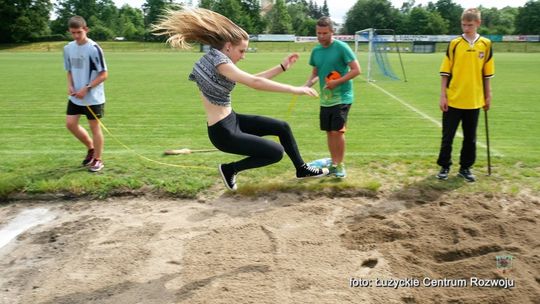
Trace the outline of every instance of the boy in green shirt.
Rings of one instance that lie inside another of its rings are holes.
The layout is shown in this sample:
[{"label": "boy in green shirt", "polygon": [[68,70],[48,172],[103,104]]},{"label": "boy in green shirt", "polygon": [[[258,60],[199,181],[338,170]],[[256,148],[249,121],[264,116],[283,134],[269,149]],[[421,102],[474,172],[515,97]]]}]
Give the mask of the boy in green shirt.
[{"label": "boy in green shirt", "polygon": [[316,32],[319,44],[312,51],[309,63],[313,68],[312,72],[305,85],[311,88],[318,79],[320,86],[320,129],[326,131],[328,147],[331,155],[332,162],[329,173],[341,178],[346,176],[344,163],[345,147],[345,136],[347,116],[354,99],[352,84],[352,79],[361,73],[360,66],[354,53],[346,43],[333,39],[334,30],[332,20],[328,17],[322,17],[317,21]]}]

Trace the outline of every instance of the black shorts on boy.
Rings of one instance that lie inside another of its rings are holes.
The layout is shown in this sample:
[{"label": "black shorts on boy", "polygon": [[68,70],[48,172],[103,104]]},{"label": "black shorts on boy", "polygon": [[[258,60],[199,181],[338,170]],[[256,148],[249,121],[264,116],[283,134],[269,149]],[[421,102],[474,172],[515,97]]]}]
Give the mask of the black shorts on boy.
[{"label": "black shorts on boy", "polygon": [[339,104],[334,106],[326,107],[320,107],[320,129],[324,131],[333,131],[346,132],[346,124],[349,111],[351,107],[351,104]]},{"label": "black shorts on boy", "polygon": [[[80,106],[75,104],[70,100],[68,100],[66,115],[84,115],[86,116],[88,120],[95,120],[95,119],[94,115],[90,112],[87,106]],[[89,106],[96,116],[97,118],[101,119],[104,115],[104,108],[105,104],[104,103],[102,104]]]}]

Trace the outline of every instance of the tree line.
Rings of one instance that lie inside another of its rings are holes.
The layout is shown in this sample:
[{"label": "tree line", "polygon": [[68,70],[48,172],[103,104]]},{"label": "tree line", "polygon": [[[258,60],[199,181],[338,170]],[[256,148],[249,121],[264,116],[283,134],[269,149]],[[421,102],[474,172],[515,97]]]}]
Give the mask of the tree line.
[{"label": "tree line", "polygon": [[[430,35],[454,35],[462,33],[460,19],[462,13],[465,8],[451,0],[439,0],[435,2],[430,2],[424,6],[415,4],[414,0],[405,1],[401,8],[394,8],[388,0],[358,0],[354,6],[347,13],[343,31],[350,34],[362,29],[369,28],[394,29],[397,34]],[[482,16],[482,25],[478,33],[485,35],[508,35],[517,34],[540,35],[540,1],[533,0],[528,2],[522,7],[512,7],[508,6],[500,9],[479,6]]]},{"label": "tree line", "polygon": [[[0,43],[61,40],[70,40],[67,30],[67,20],[74,15],[84,16],[91,30],[91,37],[96,40],[110,40],[116,37],[124,37],[128,40],[146,41],[159,40],[164,38],[153,36],[150,30],[151,25],[157,21],[166,9],[179,9],[183,4],[173,0],[146,0],[140,9],[125,5],[118,9],[112,0],[57,0],[53,6],[52,0],[0,0]],[[460,17],[464,8],[450,0],[440,0],[423,5],[416,5],[414,0],[405,1],[401,8],[394,8],[389,0],[358,0],[347,13],[340,34],[352,34],[361,29],[372,28],[394,29],[397,34],[432,35],[461,33]],[[299,36],[314,36],[316,20],[322,16],[330,16],[327,0],[321,6],[312,0],[275,0],[271,9],[262,8],[259,0],[200,0],[199,6],[215,11],[229,18],[251,34],[293,34]],[[483,21],[479,34],[497,34],[502,35],[517,34],[540,35],[540,0],[531,0],[521,7],[506,7],[502,9],[480,7]],[[55,19],[51,21],[51,14],[54,10]]]}]

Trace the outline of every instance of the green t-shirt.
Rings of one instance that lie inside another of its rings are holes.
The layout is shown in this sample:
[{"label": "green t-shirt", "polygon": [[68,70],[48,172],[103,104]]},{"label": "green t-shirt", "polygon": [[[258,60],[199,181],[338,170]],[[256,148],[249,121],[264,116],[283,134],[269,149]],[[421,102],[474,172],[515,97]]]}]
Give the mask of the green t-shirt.
[{"label": "green t-shirt", "polygon": [[333,71],[337,71],[342,76],[349,72],[350,69],[348,64],[356,59],[355,54],[347,44],[338,40],[333,40],[333,42],[326,48],[319,44],[312,51],[309,63],[312,66],[317,68],[321,93],[320,98],[321,106],[327,107],[342,104],[352,104],[354,97],[352,86],[352,79],[338,86],[332,90],[324,89],[326,83],[325,79],[327,75]]}]

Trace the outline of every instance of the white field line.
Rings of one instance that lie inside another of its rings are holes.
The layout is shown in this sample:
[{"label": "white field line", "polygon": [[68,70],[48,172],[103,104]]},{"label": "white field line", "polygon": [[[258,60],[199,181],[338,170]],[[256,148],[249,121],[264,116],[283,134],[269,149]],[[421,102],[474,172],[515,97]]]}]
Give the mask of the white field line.
[{"label": "white field line", "polygon": [[[442,128],[441,122],[433,118],[421,111],[414,107],[410,104],[398,97],[372,82],[368,81],[368,83],[400,103],[407,108],[433,123],[440,128]],[[490,152],[492,152],[494,156],[505,156],[491,147],[490,148]],[[477,139],[477,143],[481,148],[487,149],[486,144],[482,142]],[[457,131],[457,136],[463,138],[463,135],[461,131]]]},{"label": "white field line", "polygon": [[0,249],[18,236],[18,235],[35,226],[46,223],[54,219],[55,215],[51,213],[48,209],[42,208],[36,208],[34,209],[24,210],[6,225],[0,229]]}]

